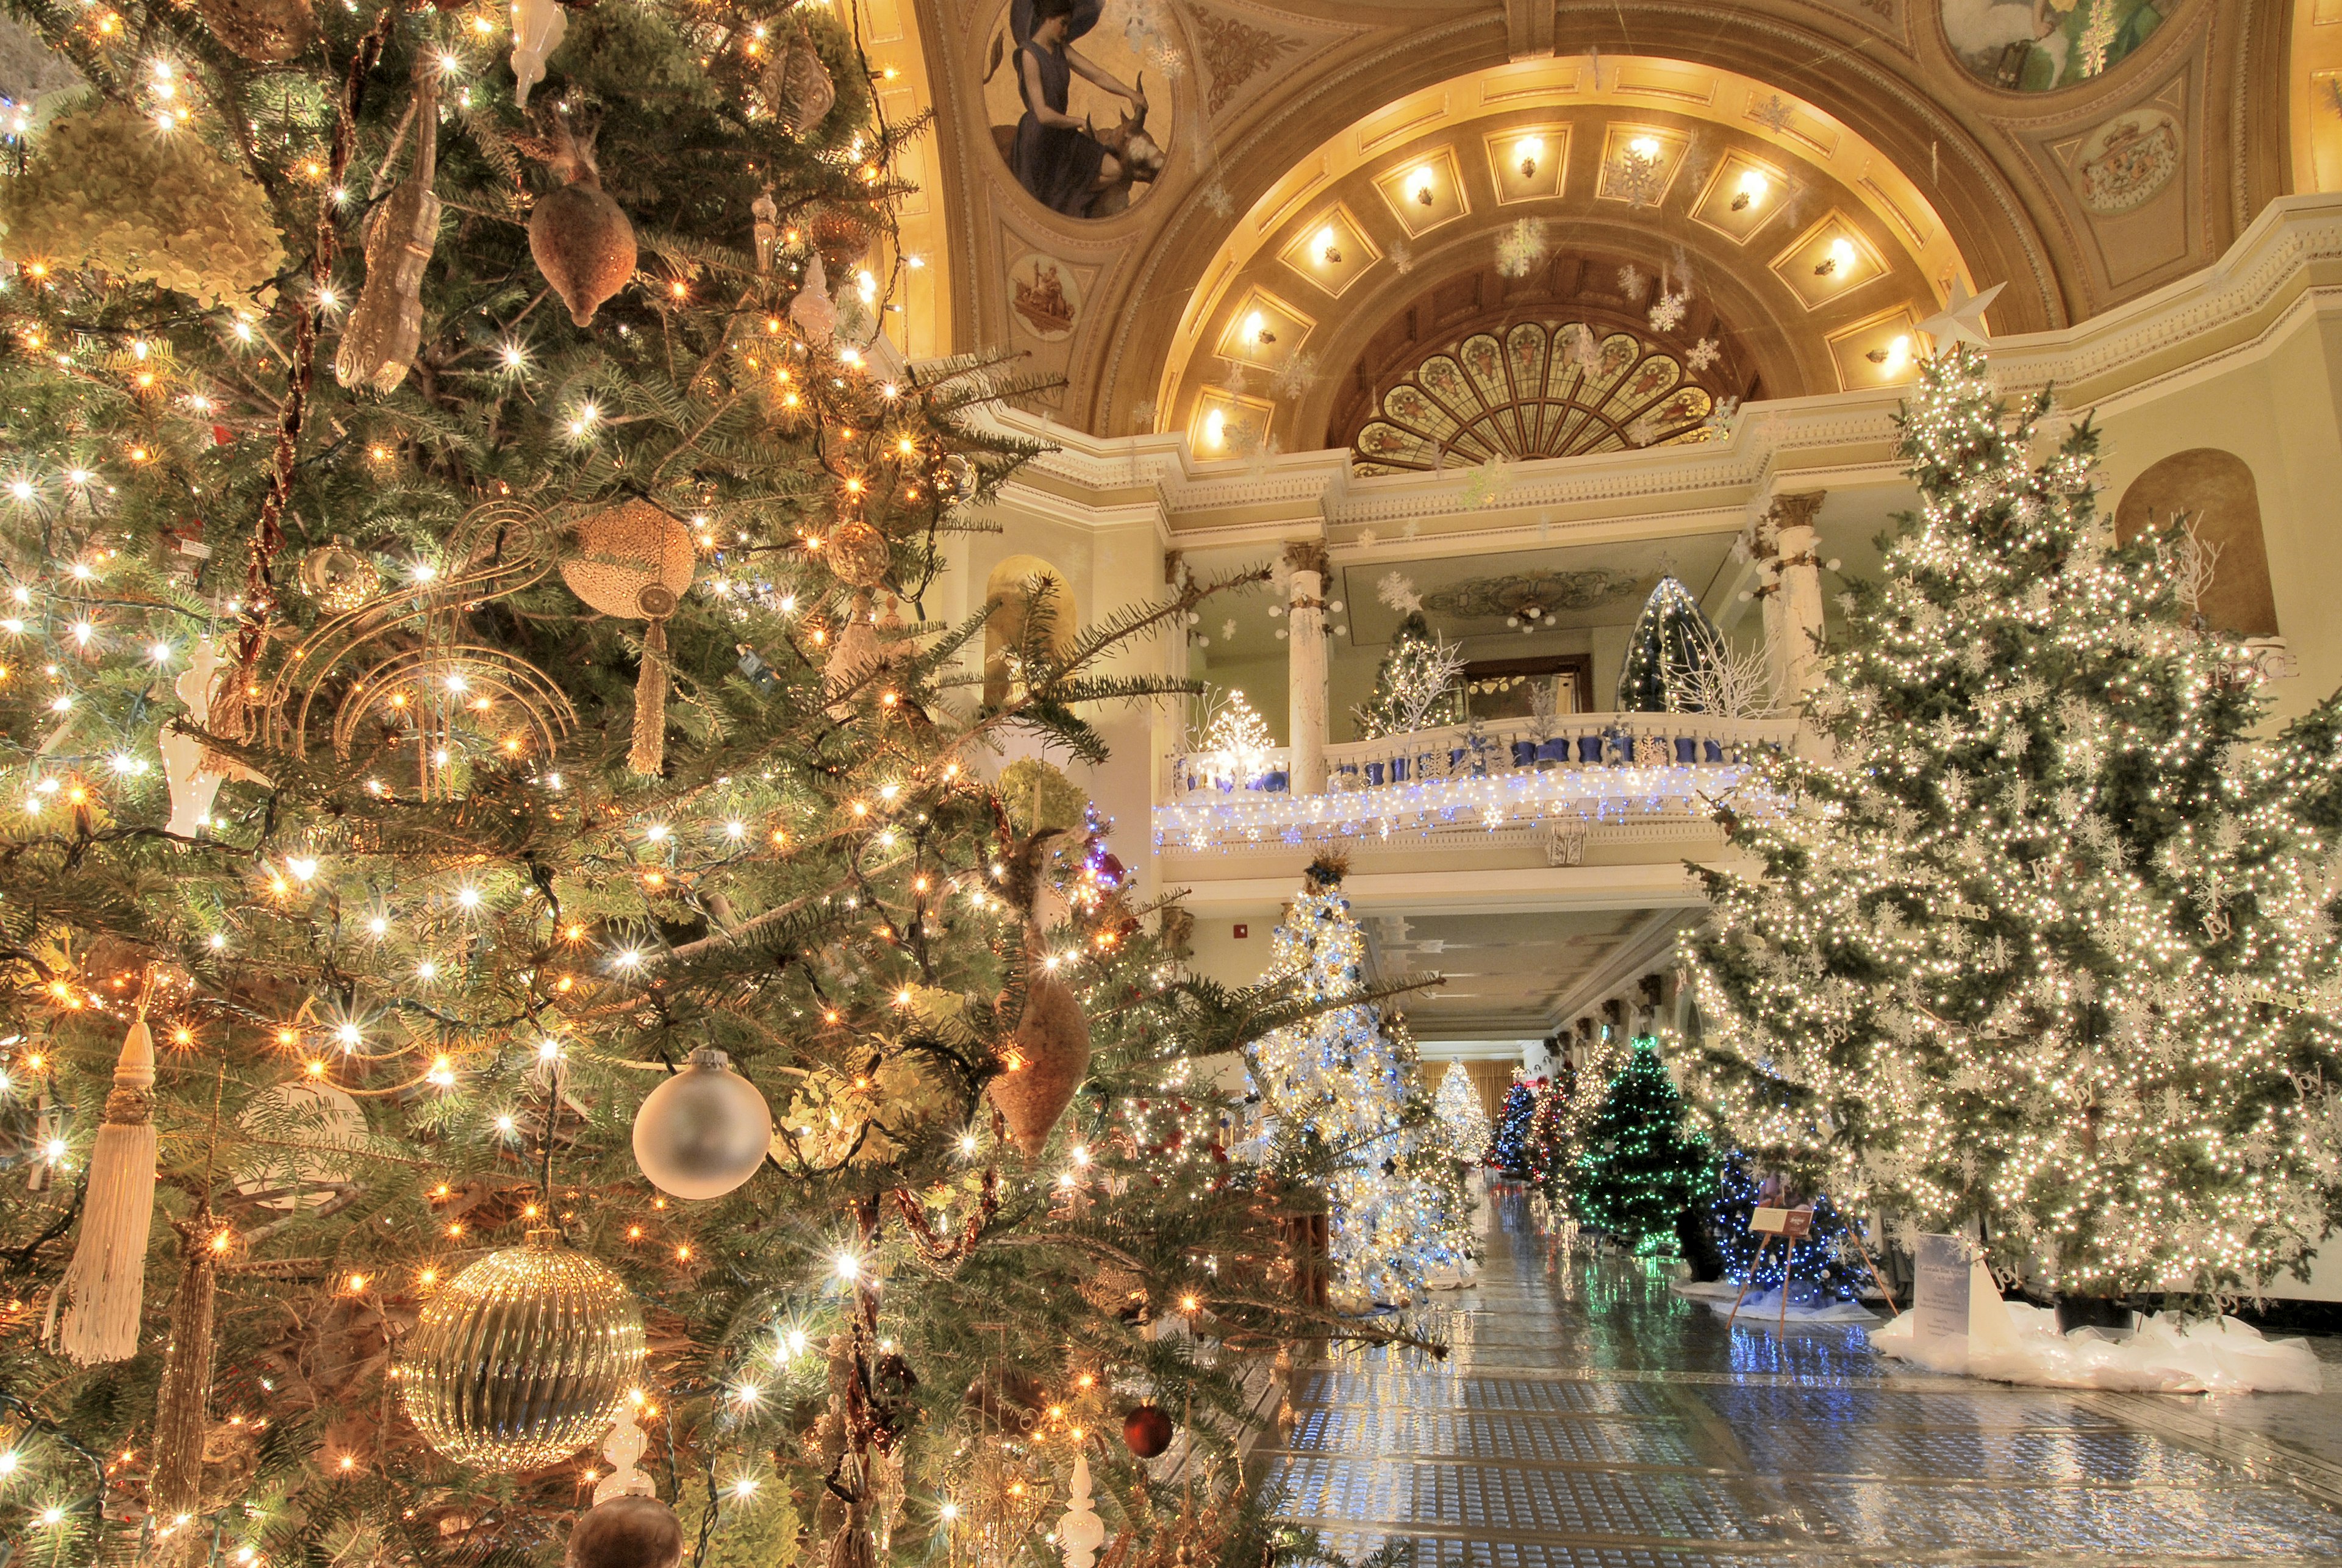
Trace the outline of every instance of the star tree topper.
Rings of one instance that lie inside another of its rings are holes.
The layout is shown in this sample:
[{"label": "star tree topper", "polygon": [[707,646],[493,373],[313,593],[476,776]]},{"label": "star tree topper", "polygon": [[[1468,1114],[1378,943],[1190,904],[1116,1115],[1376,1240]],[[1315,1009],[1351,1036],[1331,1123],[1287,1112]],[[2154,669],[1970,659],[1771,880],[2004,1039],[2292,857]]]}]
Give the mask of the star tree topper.
[{"label": "star tree topper", "polygon": [[1970,343],[1981,348],[1989,348],[1989,334],[1984,326],[1983,315],[2007,285],[2005,282],[1995,285],[1979,294],[1971,295],[1961,278],[1954,277],[1950,286],[1950,299],[1945,310],[1919,324],[1918,331],[1931,338],[1939,352],[1959,342]]}]

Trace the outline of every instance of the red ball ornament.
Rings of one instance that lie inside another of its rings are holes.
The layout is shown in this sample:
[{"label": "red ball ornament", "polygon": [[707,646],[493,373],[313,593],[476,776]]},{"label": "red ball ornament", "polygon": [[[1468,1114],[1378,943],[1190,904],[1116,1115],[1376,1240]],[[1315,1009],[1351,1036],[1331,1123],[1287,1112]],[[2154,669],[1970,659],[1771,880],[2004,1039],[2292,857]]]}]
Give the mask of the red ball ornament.
[{"label": "red ball ornament", "polygon": [[1167,1450],[1174,1433],[1174,1422],[1157,1406],[1149,1403],[1139,1405],[1126,1416],[1124,1425],[1125,1442],[1133,1453],[1142,1459],[1152,1459]]}]

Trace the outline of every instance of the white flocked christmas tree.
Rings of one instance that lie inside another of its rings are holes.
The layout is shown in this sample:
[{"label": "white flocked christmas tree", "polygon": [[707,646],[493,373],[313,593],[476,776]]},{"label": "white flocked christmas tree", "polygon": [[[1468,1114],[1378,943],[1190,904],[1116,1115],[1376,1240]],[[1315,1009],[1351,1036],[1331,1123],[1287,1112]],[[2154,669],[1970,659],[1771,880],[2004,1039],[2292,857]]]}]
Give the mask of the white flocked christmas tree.
[{"label": "white flocked christmas tree", "polygon": [[1435,1100],[1435,1111],[1447,1143],[1449,1157],[1466,1165],[1476,1165],[1483,1160],[1493,1131],[1479,1092],[1461,1062],[1450,1062],[1441,1080]]},{"label": "white flocked christmas tree", "polygon": [[1963,346],[1928,362],[1903,418],[1905,448],[1924,506],[1887,544],[1880,575],[1846,597],[1846,624],[1808,709],[1830,754],[1772,758],[1760,781],[1787,809],[1744,809],[1726,822],[1759,874],[1707,873],[1714,927],[1688,947],[1706,1038],[1685,1090],[1722,1144],[1813,1176],[1842,1204],[1876,1199],[1922,1227],[1981,1239],[1995,1264],[2062,1294],[2247,1292],[2313,1249],[2342,1207],[2336,898],[2342,883],[2335,704],[2269,734],[2247,647],[2206,624],[2196,605],[2214,561],[2177,525],[2118,547],[2094,503],[2095,433],[2084,423],[2039,466],[2031,454],[2047,394],[2013,420],[1994,391],[1982,354]]},{"label": "white flocked christmas tree", "polygon": [[[1336,1170],[1325,1187],[1331,1218],[1330,1258],[1335,1291],[1352,1304],[1421,1303],[1426,1288],[1458,1283],[1469,1267],[1465,1202],[1444,1126],[1437,1121],[1405,1025],[1372,1003],[1329,1010],[1265,1037],[1247,1052],[1249,1074],[1268,1118],[1267,1160],[1308,1162],[1331,1154]],[[1365,984],[1366,944],[1340,888],[1342,866],[1321,858],[1272,934],[1270,975],[1288,975],[1298,995],[1314,1003],[1358,994]]]}]

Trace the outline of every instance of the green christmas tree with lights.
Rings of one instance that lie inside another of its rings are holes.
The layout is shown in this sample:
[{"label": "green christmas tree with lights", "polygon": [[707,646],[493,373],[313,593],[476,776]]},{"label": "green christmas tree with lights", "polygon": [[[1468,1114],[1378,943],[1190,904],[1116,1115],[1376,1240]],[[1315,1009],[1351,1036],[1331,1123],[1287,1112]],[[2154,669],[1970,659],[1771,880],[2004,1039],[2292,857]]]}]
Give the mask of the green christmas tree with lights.
[{"label": "green christmas tree with lights", "polygon": [[1704,1208],[1715,1190],[1715,1155],[1703,1139],[1684,1128],[1684,1104],[1658,1056],[1655,1037],[1636,1036],[1626,1064],[1608,1084],[1586,1128],[1572,1170],[1569,1201],[1580,1223],[1606,1233],[1639,1254],[1666,1253],[1674,1251],[1678,1223],[1694,1207]]},{"label": "green christmas tree with lights", "polygon": [[1453,1279],[1470,1259],[1462,1187],[1405,1024],[1371,998],[1343,1005],[1343,998],[1372,995],[1365,979],[1366,939],[1340,887],[1347,867],[1337,859],[1321,858],[1307,867],[1303,886],[1272,932],[1270,968],[1262,983],[1288,986],[1295,1004],[1311,1011],[1304,1021],[1268,1032],[1246,1054],[1247,1069],[1269,1123],[1261,1161],[1272,1172],[1320,1171],[1331,1223],[1330,1256],[1336,1294],[1359,1305],[1419,1303],[1430,1283]]},{"label": "green christmas tree with lights", "polygon": [[2342,1169],[2335,1160],[2342,1009],[2333,884],[2342,719],[2333,701],[2270,734],[2249,649],[2207,626],[2195,604],[2217,563],[2178,525],[2118,546],[2096,504],[2096,430],[2079,423],[2044,463],[2033,456],[2047,392],[2011,415],[1978,350],[1962,345],[1927,361],[1901,417],[1902,448],[1922,504],[1887,541],[1877,579],[1855,584],[1807,714],[1829,743],[1810,754],[1769,754],[1726,825],[1756,872],[1705,871],[1715,919],[1687,947],[1705,1035],[1686,1087],[1719,1140],[1855,1207],[1885,1206],[1923,1229],[1983,1234],[1997,1264],[2067,1294],[2248,1291],[2306,1257],[2342,1216]]},{"label": "green christmas tree with lights", "polygon": [[1718,656],[1722,640],[1687,587],[1671,574],[1660,577],[1631,629],[1616,694],[1615,710],[1623,713],[1656,713],[1696,707],[1696,698],[1686,695],[1698,686],[1701,670]]}]

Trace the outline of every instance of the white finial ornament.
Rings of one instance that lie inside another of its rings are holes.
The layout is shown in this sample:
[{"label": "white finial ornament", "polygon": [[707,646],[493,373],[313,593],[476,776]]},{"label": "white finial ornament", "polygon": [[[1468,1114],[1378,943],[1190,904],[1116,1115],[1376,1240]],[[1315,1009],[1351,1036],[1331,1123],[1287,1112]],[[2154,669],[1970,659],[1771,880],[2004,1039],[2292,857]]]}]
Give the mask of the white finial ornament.
[{"label": "white finial ornament", "polygon": [[1077,1454],[1069,1486],[1068,1510],[1059,1522],[1056,1532],[1066,1568],[1091,1568],[1106,1537],[1106,1528],[1093,1506],[1092,1483],[1085,1454]]},{"label": "white finial ornament", "polygon": [[1984,315],[2006,286],[2006,283],[1997,284],[1979,294],[1970,295],[1963,280],[1955,277],[1951,284],[1950,299],[1945,310],[1919,324],[1918,331],[1933,339],[1938,352],[1960,341],[1988,349],[1990,335],[1984,325]]},{"label": "white finial ornament", "polygon": [[[200,739],[166,725],[158,739],[173,811],[165,831],[176,835],[193,837],[206,818],[224,779],[222,774],[202,769],[205,748]],[[196,641],[189,666],[176,679],[175,691],[186,708],[186,718],[196,726],[207,726],[210,700],[220,665],[217,645],[210,636]]]},{"label": "white finial ornament", "polygon": [[514,45],[509,60],[515,77],[515,103],[520,108],[526,108],[531,89],[545,76],[545,61],[562,43],[566,28],[566,13],[556,0],[512,0]]}]

